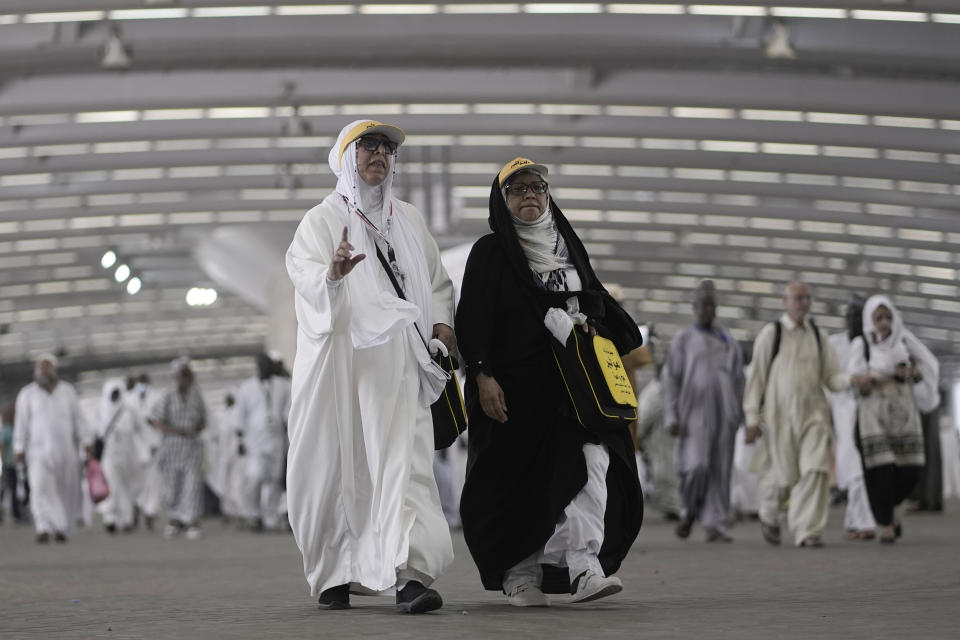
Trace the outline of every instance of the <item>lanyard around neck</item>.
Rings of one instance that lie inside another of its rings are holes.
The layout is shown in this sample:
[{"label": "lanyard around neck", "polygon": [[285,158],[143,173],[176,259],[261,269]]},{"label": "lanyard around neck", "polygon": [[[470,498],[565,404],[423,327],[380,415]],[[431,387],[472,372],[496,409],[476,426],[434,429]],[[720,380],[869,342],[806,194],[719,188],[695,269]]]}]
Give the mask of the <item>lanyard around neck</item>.
[{"label": "lanyard around neck", "polygon": [[[353,208],[356,213],[368,228],[372,230],[377,236],[381,238],[386,245],[388,254],[388,258],[391,263],[395,263],[396,259],[395,253],[392,245],[387,237],[358,207],[354,206]],[[389,214],[385,225],[387,233],[389,233],[392,225],[393,208],[391,201],[390,206]],[[347,197],[340,194],[349,210],[351,206]]]}]

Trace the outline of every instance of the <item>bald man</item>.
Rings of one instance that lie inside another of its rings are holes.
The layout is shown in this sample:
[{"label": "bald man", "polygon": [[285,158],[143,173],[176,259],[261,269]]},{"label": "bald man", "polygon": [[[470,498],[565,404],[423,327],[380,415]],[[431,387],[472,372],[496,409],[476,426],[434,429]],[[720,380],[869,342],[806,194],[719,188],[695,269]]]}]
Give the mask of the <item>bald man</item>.
[{"label": "bald man", "polygon": [[837,356],[827,337],[808,316],[811,305],[811,294],[808,285],[793,281],[786,288],[783,298],[785,312],[778,321],[764,327],[755,340],[752,367],[747,382],[743,406],[747,428],[746,441],[750,443],[760,438],[760,447],[753,466],[761,473],[760,521],[762,535],[770,544],[779,545],[781,541],[779,517],[782,506],[789,500],[787,524],[793,532],[796,545],[803,547],[823,547],[822,532],[827,524],[830,457],[832,433],[830,408],[823,386],[837,393],[851,388],[851,376],[839,369]]}]

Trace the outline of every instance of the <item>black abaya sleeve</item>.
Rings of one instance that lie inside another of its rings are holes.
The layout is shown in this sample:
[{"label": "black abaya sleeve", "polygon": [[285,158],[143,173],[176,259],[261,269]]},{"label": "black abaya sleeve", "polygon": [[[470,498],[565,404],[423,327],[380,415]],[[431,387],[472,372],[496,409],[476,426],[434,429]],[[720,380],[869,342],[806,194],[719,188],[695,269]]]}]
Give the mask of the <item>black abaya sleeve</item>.
[{"label": "black abaya sleeve", "polygon": [[495,338],[498,292],[505,262],[495,257],[498,248],[492,234],[477,241],[469,254],[461,287],[461,295],[456,312],[455,322],[459,350],[466,363],[468,379],[473,380],[480,371],[492,376],[489,360]]}]

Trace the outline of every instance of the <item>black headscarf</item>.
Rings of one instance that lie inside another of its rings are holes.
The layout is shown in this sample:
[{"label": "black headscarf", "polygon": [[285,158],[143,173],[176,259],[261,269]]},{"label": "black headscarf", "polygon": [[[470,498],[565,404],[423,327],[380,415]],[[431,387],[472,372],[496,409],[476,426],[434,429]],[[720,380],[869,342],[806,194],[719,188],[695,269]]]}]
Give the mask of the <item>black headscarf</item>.
[{"label": "black headscarf", "polygon": [[531,268],[520,244],[512,218],[505,201],[497,175],[493,181],[489,203],[489,226],[495,234],[520,282],[526,286],[535,301],[541,316],[551,307],[566,308],[566,300],[575,295],[579,301],[580,312],[588,316],[590,324],[595,326],[600,334],[611,339],[621,353],[627,353],[642,344],[642,338],[636,323],[605,289],[595,274],[584,246],[555,201],[548,194],[549,202],[557,231],[566,243],[570,261],[576,269],[581,280],[582,290],[578,292],[549,291]]}]

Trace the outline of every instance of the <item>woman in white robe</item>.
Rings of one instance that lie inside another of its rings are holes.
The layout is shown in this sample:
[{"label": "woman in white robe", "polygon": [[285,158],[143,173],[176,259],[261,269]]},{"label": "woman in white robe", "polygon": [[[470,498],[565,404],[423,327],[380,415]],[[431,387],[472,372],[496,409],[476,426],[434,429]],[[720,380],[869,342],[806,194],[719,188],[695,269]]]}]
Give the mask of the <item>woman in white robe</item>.
[{"label": "woman in white robe", "polygon": [[[439,396],[447,377],[431,360],[425,344],[434,335],[452,349],[453,289],[421,214],[411,205],[391,197],[395,148],[404,138],[399,128],[361,119],[344,128],[329,155],[329,165],[338,178],[337,189],[306,214],[287,253],[286,264],[294,286],[298,329],[297,353],[293,369],[287,480],[289,520],[303,557],[305,573],[311,592],[325,609],[349,609],[349,593],[383,592],[396,588],[398,609],[415,614],[442,606],[440,595],[428,587],[453,561],[452,543],[432,470],[433,438],[430,404]],[[406,294],[400,300],[376,251],[386,255]]]},{"label": "woman in white robe", "polygon": [[132,409],[122,396],[122,379],[112,379],[104,384],[101,402],[100,425],[97,431],[104,444],[101,461],[105,477],[110,488],[110,495],[96,507],[108,533],[115,533],[118,528],[129,533],[134,527],[136,498],[141,489],[142,477],[141,469],[149,460],[149,451],[141,431],[141,425]]}]

